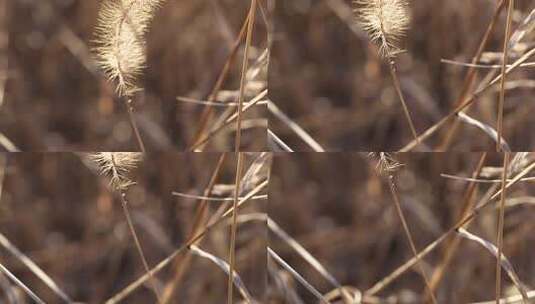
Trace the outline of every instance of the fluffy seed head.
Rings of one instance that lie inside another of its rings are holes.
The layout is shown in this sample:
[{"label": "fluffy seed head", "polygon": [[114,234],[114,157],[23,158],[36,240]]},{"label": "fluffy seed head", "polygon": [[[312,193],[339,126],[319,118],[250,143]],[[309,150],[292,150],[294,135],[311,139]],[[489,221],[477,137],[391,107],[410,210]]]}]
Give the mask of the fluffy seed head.
[{"label": "fluffy seed head", "polygon": [[106,176],[110,178],[110,186],[117,191],[123,191],[136,182],[131,181],[130,175],[131,171],[136,168],[138,163],[142,160],[143,154],[135,152],[100,152],[89,155],[89,158],[98,165],[101,175]]},{"label": "fluffy seed head", "polygon": [[140,89],[136,84],[137,79],[145,65],[146,61],[144,36],[148,29],[149,24],[156,10],[163,0],[104,0],[101,4],[97,24],[95,30],[95,41],[96,45],[94,49],[96,56],[97,63],[110,81],[117,81],[117,91],[120,96],[129,96]]},{"label": "fluffy seed head", "polygon": [[381,152],[370,152],[367,156],[371,158],[377,160],[377,164],[376,168],[380,174],[390,174],[396,171],[401,167],[404,165],[400,163],[392,157],[389,153]]},{"label": "fluffy seed head", "polygon": [[408,4],[407,0],[355,0],[356,7],[355,12],[361,25],[367,32],[373,42],[379,45],[381,55],[386,58],[391,58],[401,51],[399,44],[401,40],[405,35],[408,29],[410,21],[408,10]]}]

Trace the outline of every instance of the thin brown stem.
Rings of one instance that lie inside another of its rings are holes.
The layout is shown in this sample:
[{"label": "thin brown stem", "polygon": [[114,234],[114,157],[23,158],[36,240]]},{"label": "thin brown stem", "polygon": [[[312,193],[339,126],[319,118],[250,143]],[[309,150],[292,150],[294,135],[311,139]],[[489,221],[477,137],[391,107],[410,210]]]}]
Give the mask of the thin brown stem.
[{"label": "thin brown stem", "polygon": [[[230,52],[219,75],[213,88],[208,98],[208,101],[213,102],[216,100],[218,93],[222,87],[224,82],[228,75],[230,70],[231,64],[236,55],[242,40],[245,37],[249,22],[249,14],[248,14],[240,30],[240,32],[234,43]],[[197,145],[199,141],[204,133],[207,126],[208,121],[213,114],[213,106],[206,106],[201,114],[199,121],[199,126],[193,141],[191,145]]]},{"label": "thin brown stem", "polygon": [[[499,75],[487,84],[480,89],[474,93],[466,100],[452,111],[432,126],[418,136],[419,141],[413,140],[398,152],[408,152],[412,150],[418,143],[423,141],[427,139],[443,126],[451,119],[455,117],[458,113],[466,108],[472,104],[485,92],[499,81],[500,81],[503,75]],[[506,69],[506,75],[510,73],[523,63],[530,58],[535,55],[535,48],[532,48],[523,55],[511,65]]]},{"label": "thin brown stem", "polygon": [[[486,195],[480,200],[474,209],[469,212],[466,216],[460,220],[434,241],[421,250],[416,256],[412,258],[396,269],[390,274],[380,280],[365,292],[366,296],[371,296],[379,292],[408,270],[418,262],[418,260],[424,257],[431,252],[451,234],[455,232],[459,228],[464,226],[469,223],[479,214],[481,210],[487,206],[502,193],[501,189],[497,191],[497,184],[496,184],[488,190]],[[535,161],[527,166],[510,181],[509,181],[505,187],[506,189],[514,185],[530,172],[535,169]]]},{"label": "thin brown stem", "polygon": [[[200,147],[211,139],[217,134],[223,130],[233,122],[237,119],[237,113],[235,113],[229,117],[220,125],[215,127],[211,130],[208,133],[205,137],[199,140],[199,141],[189,148],[189,151],[197,151]],[[267,94],[267,90],[264,90],[252,100],[243,108],[242,113],[246,112],[246,111],[260,102]]]},{"label": "thin brown stem", "polygon": [[9,38],[10,32],[8,28],[9,1],[1,1],[0,8],[0,35],[3,37],[0,41],[0,109],[3,105],[5,100],[6,87],[6,83],[8,78],[9,58],[8,54],[9,44],[10,39]]},{"label": "thin brown stem", "polygon": [[408,108],[403,94],[401,88],[400,82],[397,74],[397,70],[396,65],[394,59],[391,59],[389,64],[390,72],[396,92],[398,96],[400,101],[407,121],[410,127],[410,129],[414,139],[415,140],[419,143],[418,135],[415,128]]},{"label": "thin brown stem", "polygon": [[406,236],[408,239],[412,252],[417,261],[418,268],[421,275],[424,281],[429,294],[433,303],[438,304],[429,284],[429,282],[421,263],[421,258],[418,257],[418,253],[411,234],[405,217],[402,210],[400,201],[396,189],[394,181],[394,178],[391,174],[388,178],[388,181],[392,197]]},{"label": "thin brown stem", "polygon": [[140,151],[144,153],[146,152],[144,144],[141,138],[135,118],[134,111],[135,111],[132,103],[132,99],[129,98],[126,103],[129,119],[130,124],[134,132]]},{"label": "thin brown stem", "polygon": [[[446,246],[445,252],[440,262],[432,274],[430,281],[431,292],[435,292],[439,285],[445,273],[446,269],[452,260],[457,249],[460,243],[460,239],[456,233],[451,240]],[[467,188],[463,200],[462,209],[459,213],[459,219],[465,218],[472,208],[475,202],[475,195],[478,183],[472,180]],[[482,154],[476,168],[472,173],[472,177],[475,178],[479,176],[484,166],[487,156],[486,152]],[[427,294],[426,298],[430,296]]]},{"label": "thin brown stem", "polygon": [[[149,273],[145,274],[130,284],[122,290],[107,300],[104,303],[111,304],[118,303],[149,279],[151,275],[153,275],[157,273],[170,263],[178,256],[189,248],[193,244],[203,237],[215,227],[220,224],[233,212],[233,208],[223,213],[219,218],[209,222],[209,224],[201,231],[182,245],[154,267],[150,271]],[[267,179],[259,184],[245,196],[239,200],[237,207],[239,208],[257,194],[266,188],[268,184]]]},{"label": "thin brown stem", "polygon": [[[237,227],[238,204],[240,192],[240,183],[242,174],[243,166],[243,153],[238,152],[237,155],[238,156],[237,161],[235,181],[233,206],[232,213],[232,217],[231,234],[230,241],[229,264],[229,273],[232,274],[234,273],[235,265],[235,243],[236,239]],[[228,284],[228,294],[227,303],[231,304],[233,299],[233,284],[232,275],[229,275]]]},{"label": "thin brown stem", "polygon": [[0,273],[2,273],[11,280],[25,293],[37,303],[40,304],[45,304],[47,303],[42,300],[28,287],[10,271],[2,264],[0,262]]},{"label": "thin brown stem", "polygon": [[[491,20],[480,43],[475,55],[472,59],[472,64],[478,63],[481,58],[486,47],[490,39],[490,36],[493,32],[503,7],[505,0],[501,0],[497,5]],[[458,97],[454,104],[456,106],[462,103],[474,83],[478,72],[478,69],[473,65],[468,68],[468,69],[461,92]],[[461,125],[459,120],[455,120],[452,125],[448,130],[444,139],[437,150],[440,151],[446,151],[450,145],[458,130]]]},{"label": "thin brown stem", "polygon": [[[473,64],[475,64],[479,62],[493,32],[499,16],[504,6],[505,0],[501,0],[497,5],[492,18],[488,26],[476,52],[471,62]],[[478,73],[478,69],[472,65],[469,68],[466,76],[464,80],[464,83],[459,96],[454,104],[456,106],[462,103],[466,97],[469,91],[472,87]],[[460,122],[457,120],[455,120],[452,126],[448,130],[446,135],[444,139],[437,150],[439,151],[443,151],[447,150],[451,143],[460,126]]]},{"label": "thin brown stem", "polygon": [[154,276],[152,275],[143,251],[134,226],[129,210],[128,206],[129,204],[126,196],[126,192],[121,191],[121,200],[123,209],[127,222],[130,231],[133,238],[138,252],[141,258],[145,271],[150,277],[149,279],[158,302],[161,303],[161,299]]},{"label": "thin brown stem", "polygon": [[503,248],[503,238],[504,216],[505,209],[506,189],[506,182],[508,174],[509,160],[509,153],[504,153],[503,166],[502,179],[500,200],[500,204],[498,221],[497,242],[498,251],[496,259],[496,304],[500,304],[501,288],[501,260]]},{"label": "thin brown stem", "polygon": [[[165,286],[163,294],[162,304],[165,304],[171,302],[179,286],[181,281],[187,270],[190,263],[188,263],[191,258],[191,255],[184,255],[177,258],[175,272],[173,279]],[[189,234],[190,239],[194,236],[206,226],[206,220],[208,213],[208,203],[206,200],[202,200],[196,210],[191,231]],[[222,153],[214,170],[206,188],[205,187],[204,196],[209,196],[212,192],[218,178],[227,155],[226,153]],[[195,242],[195,244],[199,243],[202,239],[201,238]]]},{"label": "thin brown stem", "polygon": [[503,111],[505,99],[505,92],[506,70],[508,58],[509,44],[509,40],[511,29],[512,16],[514,7],[514,0],[508,0],[507,20],[505,30],[505,34],[503,46],[503,54],[501,74],[499,101],[498,107],[497,124],[497,131],[498,135],[496,145],[496,150],[500,151],[501,147],[501,143],[503,131]]},{"label": "thin brown stem", "polygon": [[257,0],[251,0],[251,3],[248,20],[248,25],[242,66],[240,83],[238,105],[238,114],[236,122],[236,128],[235,149],[236,153],[240,151],[241,139],[242,111],[243,107],[245,90],[247,69],[248,69],[248,60],[250,47],[252,38],[252,34],[254,26],[256,12]]},{"label": "thin brown stem", "polygon": [[[500,2],[496,4],[496,7],[493,13],[493,16],[483,36],[476,52],[472,59],[471,63],[475,64],[479,62],[488,43],[490,39],[500,15],[501,11],[502,11],[506,0],[500,0]],[[470,90],[479,71],[475,66],[470,66],[467,72],[461,92],[458,99],[455,101],[454,105],[456,106],[462,103],[462,102],[466,97]]]}]

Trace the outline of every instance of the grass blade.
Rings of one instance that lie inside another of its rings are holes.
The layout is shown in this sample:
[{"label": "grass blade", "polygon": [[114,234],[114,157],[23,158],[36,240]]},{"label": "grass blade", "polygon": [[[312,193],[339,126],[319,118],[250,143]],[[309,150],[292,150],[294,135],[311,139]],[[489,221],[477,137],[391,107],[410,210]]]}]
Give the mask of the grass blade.
[{"label": "grass blade", "polygon": [[237,287],[245,301],[248,303],[255,303],[251,295],[245,286],[240,276],[235,270],[232,272],[232,276],[230,276],[230,267],[228,263],[221,259],[205,251],[194,245],[193,245],[188,249],[194,254],[198,256],[209,260],[223,270],[231,279],[234,285]]},{"label": "grass blade", "polygon": [[0,265],[0,270],[17,285],[29,296],[37,303],[40,304],[44,304],[46,303],[42,300],[34,293],[23,283],[14,275],[6,268],[1,264]]},{"label": "grass blade", "polygon": [[457,231],[458,235],[464,238],[475,242],[482,246],[486,249],[493,255],[498,258],[500,255],[499,263],[501,266],[507,273],[522,296],[523,302],[525,303],[529,303],[529,299],[527,291],[524,286],[524,285],[520,280],[514,269],[508,259],[502,253],[498,254],[499,250],[495,245],[490,242],[483,239],[469,232],[463,228],[459,228]]},{"label": "grass blade", "polygon": [[69,296],[55,283],[53,279],[49,276],[35,263],[27,256],[23,253],[16,247],[0,232],[0,244],[23,264],[33,273],[40,279],[53,291],[62,299],[67,302],[72,302]]},{"label": "grass blade", "polygon": [[282,267],[295,277],[299,282],[317,298],[323,303],[325,304],[329,304],[329,302],[324,298],[322,294],[309,283],[296,271],[269,247],[267,248],[268,252],[268,255],[274,260]]}]

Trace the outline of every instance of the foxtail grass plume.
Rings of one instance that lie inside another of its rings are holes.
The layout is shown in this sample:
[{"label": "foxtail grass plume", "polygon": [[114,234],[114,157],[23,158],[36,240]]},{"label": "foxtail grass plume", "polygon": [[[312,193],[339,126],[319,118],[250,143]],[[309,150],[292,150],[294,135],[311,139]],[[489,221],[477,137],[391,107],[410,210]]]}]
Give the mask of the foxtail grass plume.
[{"label": "foxtail grass plume", "polygon": [[410,19],[408,9],[408,4],[407,0],[355,0],[357,18],[361,25],[367,32],[371,40],[380,46],[380,54],[385,58],[391,58],[403,50],[399,45],[402,39],[405,35],[409,27]]},{"label": "foxtail grass plume", "polygon": [[131,171],[137,167],[138,163],[142,160],[143,154],[135,152],[100,152],[89,155],[89,158],[98,165],[100,174],[109,178],[110,178],[110,186],[117,191],[125,191],[130,186],[135,184],[130,177]]},{"label": "foxtail grass plume", "polygon": [[368,152],[368,157],[377,161],[377,165],[376,168],[379,173],[388,175],[391,174],[396,171],[401,167],[404,165],[402,164],[393,158],[389,153],[383,152],[370,152],[369,154]]},{"label": "foxtail grass plume", "polygon": [[104,0],[101,4],[97,24],[95,30],[95,40],[96,46],[94,50],[98,64],[110,81],[117,82],[117,91],[120,96],[130,96],[134,93],[140,89],[136,84],[138,76],[140,75],[146,63],[145,44],[145,40],[144,36],[148,30],[149,25],[157,9],[164,0]]}]

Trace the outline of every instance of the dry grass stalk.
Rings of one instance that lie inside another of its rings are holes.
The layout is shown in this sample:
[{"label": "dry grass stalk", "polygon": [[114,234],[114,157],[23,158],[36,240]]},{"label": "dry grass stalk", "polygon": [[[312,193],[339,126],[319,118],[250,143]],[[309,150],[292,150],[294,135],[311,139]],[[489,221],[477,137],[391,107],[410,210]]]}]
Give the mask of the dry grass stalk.
[{"label": "dry grass stalk", "polygon": [[0,146],[2,146],[6,151],[11,153],[14,152],[20,152],[19,148],[7,137],[2,133],[0,133]]},{"label": "dry grass stalk", "polygon": [[[222,131],[225,127],[229,125],[236,120],[239,114],[235,113],[227,118],[218,126],[213,127],[212,129],[208,131],[207,135],[200,139],[193,145],[188,149],[191,151],[199,151],[202,145],[209,141],[212,137]],[[262,101],[267,95],[267,90],[263,90],[263,91],[259,93],[249,102],[245,105],[240,113],[242,114],[255,105]]]},{"label": "dry grass stalk", "polygon": [[268,129],[267,132],[268,139],[268,144],[273,151],[278,152],[296,152],[291,148],[290,148],[288,144],[283,141],[279,136],[275,134],[272,130]]},{"label": "dry grass stalk", "polygon": [[[456,232],[460,228],[468,224],[479,214],[481,210],[487,206],[501,194],[502,190],[496,191],[498,185],[494,184],[487,192],[479,201],[474,209],[470,211],[467,215],[460,220],[434,241],[421,250],[416,256],[410,259],[391,273],[377,282],[370,288],[366,291],[364,295],[371,296],[379,292],[412,267],[421,259],[438,247],[438,245],[445,241],[449,235]],[[515,184],[530,172],[535,169],[535,161],[529,164],[514,177],[511,181],[506,184],[505,189],[509,188]]]},{"label": "dry grass stalk", "polygon": [[8,302],[9,303],[16,303],[20,302],[20,293],[18,293],[9,280],[7,276],[0,272],[0,287],[3,291]]},{"label": "dry grass stalk", "polygon": [[137,83],[146,63],[145,36],[157,8],[162,4],[164,0],[106,0],[101,3],[98,20],[95,30],[95,41],[96,45],[94,49],[97,63],[104,72],[109,81],[117,83],[117,92],[119,96],[125,98],[125,103],[129,116],[129,120],[137,140],[140,150],[144,153],[145,147],[135,121],[132,96],[141,89]]},{"label": "dry grass stalk", "polygon": [[[240,103],[232,102],[216,101],[200,100],[192,98],[182,96],[178,96],[176,99],[181,102],[194,104],[211,106],[216,107],[225,108],[238,106],[239,104]],[[256,105],[266,105],[269,103],[266,101],[263,101],[256,103]]]},{"label": "dry grass stalk", "polygon": [[276,104],[271,101],[268,101],[268,108],[269,112],[275,116],[279,120],[289,127],[293,132],[315,152],[325,152],[325,149],[309,134],[294,121],[278,108]]},{"label": "dry grass stalk", "polygon": [[[238,204],[240,193],[241,178],[243,169],[243,163],[244,157],[243,153],[236,152],[238,153],[235,181],[234,197],[232,211],[232,220],[230,241],[229,256],[230,273],[234,273],[235,265],[235,247],[237,228]],[[233,277],[229,276],[228,285],[228,292],[227,303],[232,304],[233,300],[233,285],[232,278]]]},{"label": "dry grass stalk", "polygon": [[[480,237],[469,232],[463,228],[459,228],[457,233],[464,238],[475,242],[487,249],[490,253],[496,257],[499,262],[500,268],[505,270],[519,292],[522,296],[524,304],[528,304],[528,295],[523,283],[520,280],[513,267],[505,255],[498,253],[499,249],[495,245],[488,241],[487,241]],[[496,303],[500,304],[499,303],[500,297],[496,298]]]},{"label": "dry grass stalk", "polygon": [[268,246],[268,255],[278,264],[291,274],[295,278],[308,290],[323,304],[329,304],[329,301],[324,297],[322,293],[315,288],[300,274],[294,269],[285,261],[274,251]]},{"label": "dry grass stalk", "polygon": [[405,115],[415,141],[419,141],[417,133],[403,94],[401,88],[395,60],[397,55],[403,51],[399,44],[405,35],[409,27],[410,20],[407,0],[354,0],[357,7],[356,12],[361,25],[368,33],[371,41],[379,45],[379,53],[388,63],[390,72],[396,92],[399,98]]},{"label": "dry grass stalk", "polygon": [[[454,60],[446,59],[440,59],[441,63],[465,67],[483,69],[499,69],[503,68],[501,64],[476,64],[458,61]],[[535,66],[535,63],[531,62],[521,64],[520,67],[531,67]],[[509,65],[505,66],[509,68]]]},{"label": "dry grass stalk", "polygon": [[[163,304],[168,303],[173,299],[173,296],[179,287],[183,277],[188,269],[190,264],[191,256],[189,255],[178,257],[175,263],[175,271],[173,279],[165,285],[162,302]],[[189,237],[193,237],[206,226],[206,220],[208,213],[208,205],[207,200],[203,199],[200,203],[195,215],[192,228]],[[211,195],[216,181],[220,174],[222,166],[226,159],[227,154],[223,153],[219,159],[217,164],[204,191],[205,196]],[[194,243],[198,243],[202,240],[200,239]]]},{"label": "dry grass stalk", "polygon": [[[458,113],[464,110],[474,103],[480,96],[495,85],[499,81],[502,79],[502,75],[499,75],[486,84],[482,85],[477,91],[473,93],[468,97],[459,105],[451,112],[425,131],[419,135],[418,140],[413,140],[402,148],[399,152],[409,152],[417,145],[421,142],[427,139],[446,124],[449,120],[457,116]],[[522,64],[535,55],[535,48],[532,48],[523,55],[507,68],[505,75],[508,75]]]},{"label": "dry grass stalk", "polygon": [[236,127],[235,152],[240,152],[241,138],[241,133],[242,115],[246,82],[246,76],[248,67],[249,53],[250,47],[252,40],[252,34],[254,26],[255,18],[256,14],[257,0],[251,0],[251,4],[249,12],[247,31],[245,45],[242,67],[240,83],[237,114]]},{"label": "dry grass stalk", "polygon": [[520,24],[512,35],[509,41],[509,47],[512,48],[516,46],[525,36],[534,30],[535,30],[535,8],[527,15],[529,16],[525,17],[521,24]]},{"label": "dry grass stalk", "polygon": [[[189,248],[193,244],[202,238],[207,233],[216,226],[221,223],[233,212],[234,208],[232,208],[225,212],[219,217],[210,222],[205,228],[193,237],[191,238],[158,264],[146,274],[142,276],[130,284],[118,293],[106,301],[107,304],[113,304],[121,301],[150,278],[153,275],[157,273],[170,263],[180,254]],[[253,197],[266,188],[268,184],[267,180],[260,183],[239,201],[236,208],[239,208]]]},{"label": "dry grass stalk", "polygon": [[33,273],[40,279],[55,293],[63,300],[68,303],[73,302],[71,298],[64,292],[52,278],[48,275],[33,261],[26,255],[22,252],[14,245],[0,232],[0,245],[5,248],[23,264]]},{"label": "dry grass stalk", "polygon": [[500,146],[501,151],[510,152],[511,150],[509,146],[506,141],[502,137],[498,138],[498,132],[491,127],[491,126],[471,117],[463,112],[459,112],[457,117],[459,121],[466,123],[475,127],[481,130]]},{"label": "dry grass stalk", "polygon": [[207,259],[216,265],[224,271],[231,279],[234,285],[237,287],[245,301],[250,304],[255,302],[249,291],[247,289],[241,278],[237,272],[233,271],[231,276],[230,268],[229,264],[214,255],[207,252],[195,245],[191,245],[190,248],[190,252],[200,257]]},{"label": "dry grass stalk", "polygon": [[[208,98],[208,101],[213,102],[217,99],[218,94],[222,87],[224,82],[228,75],[231,67],[232,62],[236,56],[237,52],[242,41],[246,34],[248,28],[249,20],[250,15],[248,13],[247,16],[241,27],[240,31],[225,62],[221,72],[220,72],[216,82]],[[195,146],[202,137],[201,137],[204,133],[207,126],[208,121],[213,115],[213,109],[210,105],[204,108],[204,109],[199,120],[199,126],[197,130],[193,141],[192,146]]]},{"label": "dry grass stalk", "polygon": [[[394,182],[394,178],[391,174],[388,179],[390,189],[393,199],[395,203],[396,209],[399,216],[405,233],[407,237],[413,254],[415,258],[418,258],[418,252],[417,250],[405,217],[401,208],[401,206]],[[420,257],[420,261],[416,264],[418,264],[420,274],[422,277],[426,286],[429,295],[433,303],[438,303],[431,288],[429,282],[429,280],[426,275],[422,265],[421,259]]]},{"label": "dry grass stalk", "polygon": [[498,134],[497,138],[496,149],[498,152],[502,148],[501,145],[503,129],[503,111],[505,99],[506,68],[507,66],[509,46],[509,40],[511,33],[511,28],[512,16],[514,8],[514,0],[508,0],[507,20],[506,24],[504,41],[503,46],[503,53],[501,75],[500,89],[498,109],[497,122],[497,130]]},{"label": "dry grass stalk", "polygon": [[423,279],[429,295],[433,303],[438,303],[431,288],[426,274],[421,263],[421,258],[419,258],[417,250],[407,222],[402,209],[401,204],[396,188],[394,177],[395,171],[402,165],[386,153],[382,152],[379,155],[379,161],[377,166],[381,174],[384,175],[389,185],[390,192],[394,202],[395,207],[403,227],[406,236],[409,242],[410,247],[414,256],[417,260],[418,270]]},{"label": "dry grass stalk", "polygon": [[21,281],[10,271],[3,265],[0,262],[0,271],[3,273],[10,279],[20,288],[32,299],[37,303],[40,304],[44,304],[47,302],[45,302],[41,299],[29,288]]},{"label": "dry grass stalk", "polygon": [[[88,157],[98,165],[101,175],[106,176],[110,179],[110,186],[120,194],[123,211],[137,250],[141,258],[145,271],[150,275],[150,269],[133,223],[131,215],[128,207],[129,203],[126,192],[129,187],[135,184],[130,175],[132,170],[136,168],[138,164],[142,159],[143,154],[135,152],[98,152]],[[159,303],[161,303],[161,299],[155,279],[151,274],[150,279],[153,291]]]},{"label": "dry grass stalk", "polygon": [[[488,25],[486,30],[479,44],[477,51],[472,57],[471,65],[479,62],[494,30],[496,24],[501,11],[504,6],[505,0],[501,0],[496,5],[492,18]],[[463,82],[463,84],[459,96],[453,105],[457,106],[464,102],[474,84],[478,71],[473,65],[468,70]],[[449,129],[445,137],[442,141],[438,149],[440,151],[445,151],[450,145],[456,133],[459,129],[459,121],[455,120],[453,124]]]},{"label": "dry grass stalk", "polygon": [[278,290],[282,290],[286,299],[288,303],[303,304],[305,303],[300,297],[295,289],[289,283],[288,277],[285,274],[285,273],[279,270],[274,263],[268,260],[267,265],[267,269],[270,280],[276,287]]},{"label": "dry grass stalk", "polygon": [[[185,193],[177,192],[172,192],[172,195],[178,196],[180,197],[192,199],[197,200],[207,201],[216,202],[221,202],[234,201],[234,199],[229,197],[213,197],[198,195],[194,195]],[[266,195],[258,195],[251,198],[252,200],[261,199],[265,200],[269,197]],[[244,197],[240,197],[239,199],[243,198]]]},{"label": "dry grass stalk", "polygon": [[[5,100],[5,93],[6,85],[8,77],[9,57],[7,54],[7,52],[9,45],[9,32],[6,25],[7,23],[7,18],[6,18],[8,7],[8,2],[6,1],[1,3],[0,12],[0,31],[0,37],[5,37],[2,39],[0,39],[0,109],[3,105]],[[19,152],[19,150],[13,142],[6,136],[2,133],[0,133],[0,145],[8,152]]]},{"label": "dry grass stalk", "polygon": [[4,105],[6,84],[8,77],[9,58],[8,54],[9,42],[9,36],[10,32],[8,29],[8,21],[9,1],[2,1],[0,4],[0,37],[3,37],[0,41],[0,108]]},{"label": "dry grass stalk", "polygon": [[[446,248],[441,260],[438,265],[434,270],[431,276],[430,283],[431,291],[435,292],[439,285],[446,271],[446,269],[450,264],[460,244],[460,239],[455,235],[446,246]],[[478,184],[474,181],[471,181],[464,194],[462,208],[457,213],[457,218],[461,219],[466,217],[475,204],[476,192]],[[482,154],[476,167],[472,173],[472,177],[474,178],[480,175],[487,158],[487,153],[482,153]],[[426,299],[431,295],[426,294]]]},{"label": "dry grass stalk", "polygon": [[276,235],[286,243],[299,255],[331,284],[338,290],[338,292],[346,302],[350,303],[351,296],[349,293],[327,269],[308,251],[285,231],[274,221],[268,217],[267,219],[267,223],[269,230],[276,234]]},{"label": "dry grass stalk", "polygon": [[[125,216],[127,220],[128,225],[135,243],[137,250],[140,255],[145,271],[150,274],[150,268],[149,266],[143,250],[136,231],[128,207],[129,203],[126,197],[126,193],[124,191],[121,195],[122,205]],[[161,298],[160,293],[157,287],[156,279],[151,275],[150,281],[152,286],[151,286],[154,292],[157,299],[158,303],[161,303]]]},{"label": "dry grass stalk", "polygon": [[504,216],[505,211],[506,189],[505,190],[508,173],[509,165],[509,153],[504,153],[502,179],[501,187],[500,204],[498,220],[497,244],[496,267],[496,303],[499,304],[499,301],[501,293],[501,263],[503,247],[503,238]]}]

